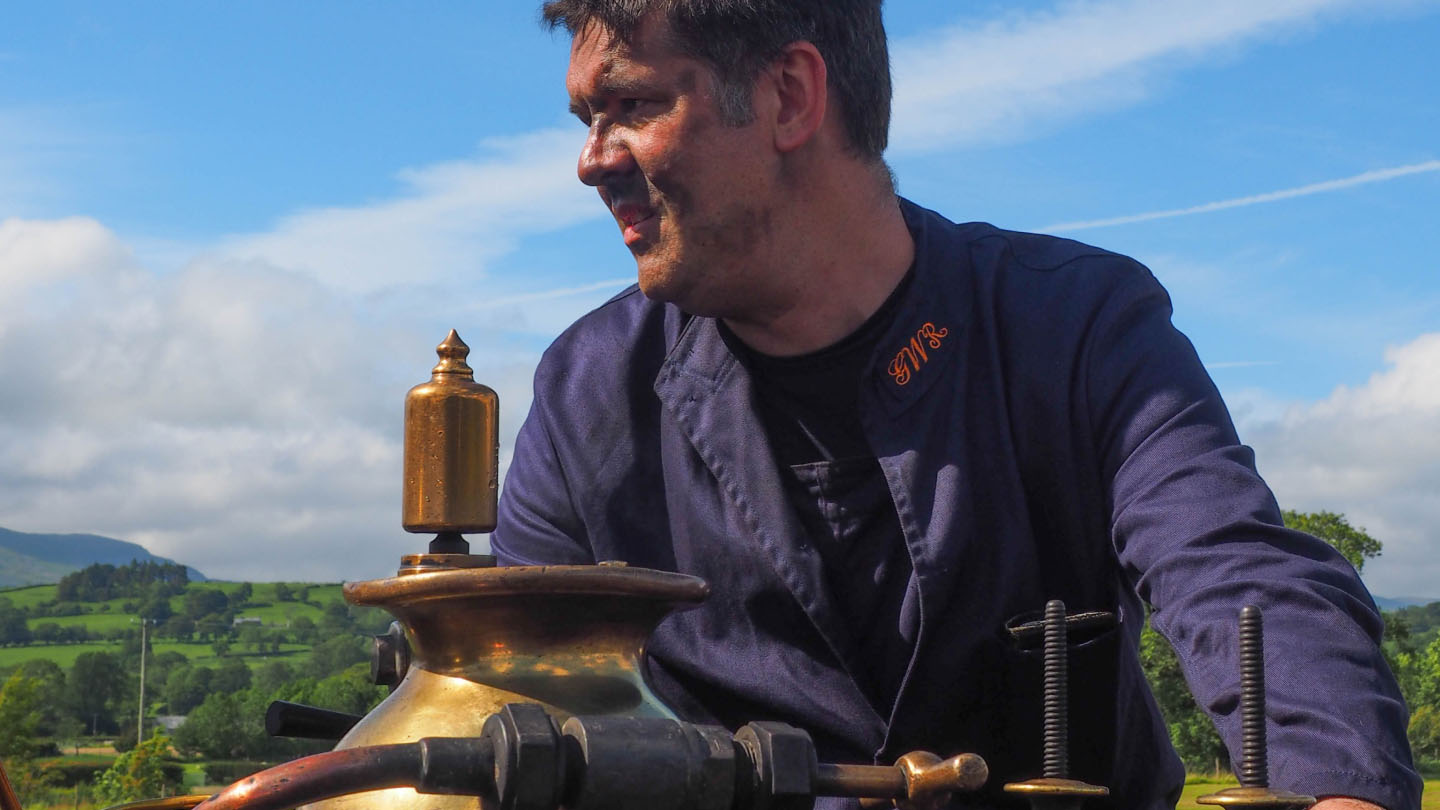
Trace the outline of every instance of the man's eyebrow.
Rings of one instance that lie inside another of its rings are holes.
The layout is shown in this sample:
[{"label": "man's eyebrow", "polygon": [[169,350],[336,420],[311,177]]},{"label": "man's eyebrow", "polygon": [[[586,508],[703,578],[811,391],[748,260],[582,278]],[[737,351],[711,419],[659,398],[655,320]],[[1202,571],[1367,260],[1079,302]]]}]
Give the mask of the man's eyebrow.
[{"label": "man's eyebrow", "polygon": [[646,93],[653,88],[653,84],[647,79],[610,74],[600,77],[592,90],[572,99],[569,105],[570,112],[578,116],[582,116],[590,111],[590,99],[599,99],[618,96],[625,97]]}]

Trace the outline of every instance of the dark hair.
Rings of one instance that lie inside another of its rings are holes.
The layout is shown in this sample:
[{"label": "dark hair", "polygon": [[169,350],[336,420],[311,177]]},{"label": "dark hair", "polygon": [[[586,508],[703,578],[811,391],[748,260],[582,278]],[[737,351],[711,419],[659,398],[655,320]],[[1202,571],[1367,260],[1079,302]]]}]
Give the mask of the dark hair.
[{"label": "dark hair", "polygon": [[551,0],[542,7],[542,21],[552,29],[563,26],[573,35],[592,22],[600,25],[623,42],[631,43],[643,17],[652,12],[662,13],[670,24],[678,50],[711,65],[718,79],[722,117],[733,126],[751,121],[752,88],[758,73],[792,43],[800,40],[812,42],[825,60],[832,97],[838,101],[851,148],[862,157],[879,160],[887,144],[891,102],[891,85],[886,37],[881,16],[881,0]]}]

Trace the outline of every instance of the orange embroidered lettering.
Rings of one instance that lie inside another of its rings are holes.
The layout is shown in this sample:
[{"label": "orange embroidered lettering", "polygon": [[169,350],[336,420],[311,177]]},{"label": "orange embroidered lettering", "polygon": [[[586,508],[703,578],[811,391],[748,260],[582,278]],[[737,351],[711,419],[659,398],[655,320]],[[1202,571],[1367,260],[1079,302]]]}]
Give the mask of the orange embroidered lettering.
[{"label": "orange embroidered lettering", "polygon": [[928,362],[928,356],[924,349],[924,343],[917,337],[910,339],[910,347],[913,351],[913,356],[918,356],[921,363]]},{"label": "orange embroidered lettering", "polygon": [[904,386],[912,379],[912,372],[918,372],[922,366],[929,362],[927,347],[932,350],[940,348],[942,344],[942,339],[948,336],[948,328],[936,328],[933,323],[927,322],[921,326],[914,337],[910,338],[908,344],[900,349],[889,364],[888,371],[897,385]]},{"label": "orange embroidered lettering", "polygon": [[[906,364],[905,359],[906,353],[910,351],[907,346],[892,360],[889,366],[889,372],[897,384],[902,386],[907,384],[910,380],[911,372],[910,367]],[[911,359],[913,363],[913,355]]]},{"label": "orange embroidered lettering", "polygon": [[927,339],[931,348],[934,349],[941,347],[941,339],[948,336],[948,328],[941,328],[937,330],[933,323],[926,322],[917,332],[917,336]]}]

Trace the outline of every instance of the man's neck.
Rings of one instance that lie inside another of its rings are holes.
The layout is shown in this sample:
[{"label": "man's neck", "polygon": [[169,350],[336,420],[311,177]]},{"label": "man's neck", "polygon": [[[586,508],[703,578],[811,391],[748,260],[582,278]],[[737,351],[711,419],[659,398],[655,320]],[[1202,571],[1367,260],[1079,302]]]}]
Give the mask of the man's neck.
[{"label": "man's neck", "polygon": [[864,205],[840,204],[796,231],[800,238],[785,260],[795,262],[794,288],[777,309],[758,317],[725,317],[725,323],[737,337],[754,350],[772,356],[791,356],[813,352],[831,345],[849,335],[877,311],[906,274],[914,259],[915,246],[894,194],[878,196],[870,189],[842,189],[834,199],[849,201],[866,200]]}]

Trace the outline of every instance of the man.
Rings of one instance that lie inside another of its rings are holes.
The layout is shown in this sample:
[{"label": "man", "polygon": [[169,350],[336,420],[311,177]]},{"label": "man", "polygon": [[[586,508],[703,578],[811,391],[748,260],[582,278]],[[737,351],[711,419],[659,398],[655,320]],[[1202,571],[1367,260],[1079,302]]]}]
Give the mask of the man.
[{"label": "man", "polygon": [[544,18],[574,35],[567,83],[574,112],[589,129],[577,171],[609,207],[638,265],[638,282],[559,337],[537,369],[535,404],[518,438],[491,545],[505,564],[578,563],[609,559],[703,576],[715,590],[705,606],[669,618],[653,637],[647,661],[656,690],[688,718],[735,726],[752,719],[786,720],[809,730],[826,759],[888,762],[910,749],[981,753],[993,771],[982,805],[1007,801],[998,786],[1040,774],[1039,660],[1006,630],[1055,597],[1076,609],[1114,611],[1120,627],[1086,639],[1072,651],[1072,776],[1111,787],[1110,807],[1172,807],[1184,776],[1140,671],[1136,649],[1145,603],[1178,652],[1198,696],[1238,754],[1236,615],[1241,604],[1258,603],[1267,617],[1271,779],[1277,787],[1329,797],[1325,807],[1417,807],[1419,786],[1404,739],[1405,710],[1377,648],[1380,619],[1352,569],[1322,542],[1282,528],[1277,508],[1189,344],[1169,323],[1169,301],[1149,272],[1129,259],[1068,241],[953,223],[895,196],[882,156],[888,126],[890,81],[878,0],[560,0],[545,5]]}]

